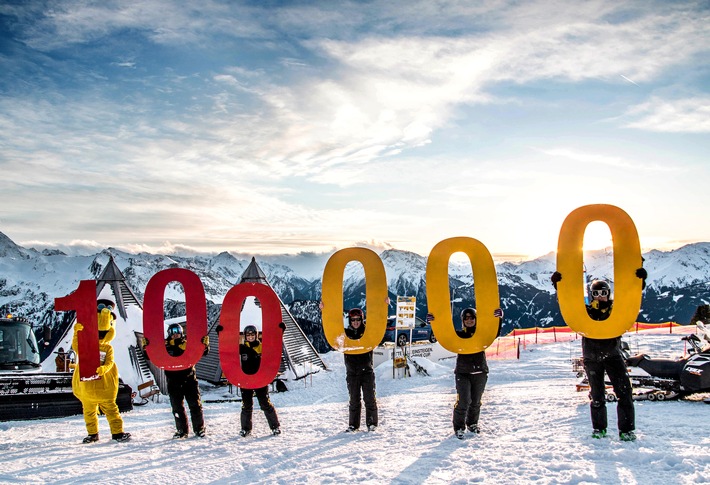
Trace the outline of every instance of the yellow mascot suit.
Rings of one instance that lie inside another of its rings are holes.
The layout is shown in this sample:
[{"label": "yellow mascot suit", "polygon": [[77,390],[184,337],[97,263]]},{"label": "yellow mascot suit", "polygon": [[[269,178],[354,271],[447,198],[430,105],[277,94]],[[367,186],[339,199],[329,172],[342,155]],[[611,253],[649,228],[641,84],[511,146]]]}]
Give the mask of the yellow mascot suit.
[{"label": "yellow mascot suit", "polygon": [[[98,415],[99,408],[106,417],[109,424],[113,439],[117,441],[127,441],[130,437],[130,433],[123,433],[123,422],[116,402],[119,378],[118,369],[114,361],[114,350],[110,343],[116,335],[113,323],[116,317],[112,311],[115,305],[111,300],[99,299],[97,303],[100,359],[102,365],[96,369],[97,379],[81,381],[79,369],[81,362],[77,363],[72,380],[73,393],[81,402],[88,435],[82,442],[91,443],[99,440],[99,433]],[[83,330],[83,325],[76,322],[72,343],[72,347],[78,355],[78,333]]]}]

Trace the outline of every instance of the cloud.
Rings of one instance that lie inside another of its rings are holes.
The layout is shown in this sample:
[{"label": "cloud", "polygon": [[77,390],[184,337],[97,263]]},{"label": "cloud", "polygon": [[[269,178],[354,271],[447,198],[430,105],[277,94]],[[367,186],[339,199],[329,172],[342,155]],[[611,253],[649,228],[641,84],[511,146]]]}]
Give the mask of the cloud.
[{"label": "cloud", "polygon": [[648,101],[633,107],[627,111],[626,115],[637,120],[626,123],[626,127],[656,132],[685,133],[710,133],[710,97],[704,96],[672,100],[665,100],[658,97],[653,97]]},{"label": "cloud", "polygon": [[548,149],[540,149],[539,151],[544,154],[553,157],[562,158],[579,163],[580,165],[592,167],[598,165],[603,165],[633,171],[641,171],[676,172],[680,169],[676,166],[672,166],[665,164],[652,164],[654,165],[627,160],[619,156],[613,156],[596,153],[582,152],[578,150],[561,147]]},{"label": "cloud", "polygon": [[45,240],[29,240],[18,243],[18,244],[26,248],[35,248],[40,251],[43,249],[55,249],[60,250],[66,254],[72,256],[86,256],[95,254],[105,249],[105,246],[98,242],[93,240],[72,240],[66,244],[47,241]]},{"label": "cloud", "polygon": [[229,6],[217,1],[207,0],[201,3],[199,9],[177,2],[166,0],[155,0],[148,2],[108,2],[92,5],[81,2],[52,2],[52,9],[40,10],[37,6],[6,7],[7,13],[32,19],[22,35],[30,46],[41,51],[50,51],[77,44],[94,43],[119,31],[131,30],[157,44],[179,45],[204,43],[216,33],[248,37],[265,35],[259,23],[251,18],[260,9],[252,9],[235,2]]},{"label": "cloud", "polygon": [[[242,247],[277,252],[295,247],[318,252],[363,239],[362,226],[384,244],[395,244],[406,229],[438,219],[426,207],[445,208],[449,218],[466,217],[464,196],[495,197],[528,185],[539,188],[545,181],[506,152],[522,133],[508,133],[493,141],[489,152],[464,153],[485,136],[502,134],[508,111],[489,126],[485,117],[499,108],[549,107],[576,90],[605,94],[600,107],[606,120],[632,103],[622,93],[654,93],[678,67],[690,72],[707,51],[708,13],[692,4],[643,4],[594,1],[550,4],[546,2],[359,2],[283,5],[205,1],[200,6],[164,0],[153,2],[51,2],[52,9],[34,7],[19,24],[17,41],[44,54],[18,60],[1,86],[21,86],[0,100],[0,165],[7,177],[0,185],[7,197],[14,195],[13,212],[2,220],[39,216],[38,223],[91,233],[113,245],[133,234],[152,233],[144,247],[163,248],[172,240],[196,250]],[[707,98],[664,101],[657,95],[614,120],[635,129],[707,132]],[[560,147],[540,151],[560,164],[583,167],[595,163],[632,170],[659,171],[663,168],[636,162],[628,152],[584,153],[578,149]],[[508,167],[504,182],[489,175],[495,163]],[[21,9],[5,5],[0,12],[9,15]],[[622,76],[639,83],[641,90],[627,83]],[[32,191],[32,200],[19,195]]]}]

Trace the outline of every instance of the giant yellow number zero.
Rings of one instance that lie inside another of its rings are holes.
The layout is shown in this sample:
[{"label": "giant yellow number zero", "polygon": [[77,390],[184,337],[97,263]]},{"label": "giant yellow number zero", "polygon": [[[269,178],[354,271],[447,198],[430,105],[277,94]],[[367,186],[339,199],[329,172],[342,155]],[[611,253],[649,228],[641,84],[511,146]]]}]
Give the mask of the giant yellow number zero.
[{"label": "giant yellow number zero", "polygon": [[[558,300],[563,319],[572,330],[589,338],[601,339],[618,337],[630,328],[636,320],[641,307],[642,291],[642,281],[634,275],[636,270],[642,266],[642,259],[639,238],[635,225],[627,213],[615,206],[603,204],[582,206],[571,212],[564,221],[559,234],[557,258],[557,269],[564,277],[557,284]],[[590,222],[601,221],[607,224],[612,236],[614,260],[614,301],[612,310],[608,319],[603,321],[592,320],[587,313],[584,303],[583,267],[583,251],[584,231]]]},{"label": "giant yellow number zero", "polygon": [[[388,313],[387,296],[387,283],[384,266],[380,258],[374,251],[364,248],[348,248],[336,252],[329,259],[325,267],[322,282],[322,300],[323,304],[322,315],[323,328],[327,340],[333,348],[349,354],[359,354],[369,352],[380,344],[385,332]],[[366,320],[367,324],[363,335],[360,339],[354,340],[347,337],[344,333],[343,310],[343,284],[344,271],[346,264],[352,261],[359,261],[363,266],[365,271],[366,295]]]},{"label": "giant yellow number zero", "polygon": [[[494,310],[500,307],[497,277],[493,260],[487,248],[478,240],[466,237],[456,237],[444,240],[435,245],[429,256],[426,269],[426,287],[429,312],[433,314],[432,329],[439,343],[450,352],[469,354],[483,351],[494,342],[498,332],[499,319],[493,316]],[[471,264],[475,281],[475,296],[477,315],[476,333],[470,339],[462,339],[455,332],[451,310],[448,267],[450,256],[456,252],[462,252],[467,255]]]}]

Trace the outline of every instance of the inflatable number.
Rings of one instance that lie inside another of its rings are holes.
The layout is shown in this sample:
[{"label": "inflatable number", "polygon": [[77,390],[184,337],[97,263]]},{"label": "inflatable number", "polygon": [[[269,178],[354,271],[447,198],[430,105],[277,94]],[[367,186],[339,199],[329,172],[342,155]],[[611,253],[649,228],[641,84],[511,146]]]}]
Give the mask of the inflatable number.
[{"label": "inflatable number", "polygon": [[[347,248],[334,253],[329,259],[324,270],[322,282],[322,296],[323,306],[322,317],[324,332],[327,340],[333,348],[349,354],[359,354],[368,352],[378,346],[382,339],[386,330],[387,312],[387,284],[384,266],[377,254],[371,250],[364,248]],[[356,341],[345,336],[343,322],[343,289],[342,285],[345,266],[349,261],[358,261],[363,265],[365,272],[367,315],[366,314],[367,325],[363,336]]]},{"label": "inflatable number", "polygon": [[[580,207],[569,214],[563,223],[558,240],[557,269],[564,277],[557,285],[559,305],[564,320],[571,329],[589,338],[601,339],[618,337],[630,328],[636,320],[641,307],[642,291],[642,281],[635,276],[635,271],[642,266],[642,260],[639,240],[636,228],[631,218],[621,209],[611,205],[600,204]],[[587,314],[584,303],[584,287],[578,283],[583,279],[583,248],[584,232],[588,224],[594,221],[602,221],[609,226],[613,241],[614,263],[614,303],[609,319],[602,321],[592,320]]]},{"label": "inflatable number", "polygon": [[[482,351],[492,344],[497,335],[499,319],[493,316],[493,311],[499,307],[499,298],[497,278],[495,268],[491,254],[483,244],[475,239],[464,237],[455,237],[439,242],[432,250],[429,256],[426,269],[427,295],[429,310],[436,318],[430,323],[438,341],[443,347],[452,352],[469,354]],[[456,252],[462,252],[468,255],[475,279],[475,298],[477,310],[477,330],[472,338],[464,339],[457,336],[454,329],[449,292],[449,280],[448,267],[450,256]]]},{"label": "inflatable number", "polygon": [[79,357],[80,380],[89,380],[96,377],[95,370],[101,365],[100,361],[96,296],[96,280],[81,280],[78,289],[69,295],[55,299],[55,311],[76,311],[76,321],[83,326],[83,330],[78,333],[78,349],[75,349]]},{"label": "inflatable number", "polygon": [[[188,368],[197,363],[203,355],[204,346],[201,342],[202,337],[207,334],[207,313],[205,295],[203,286],[198,276],[189,270],[177,268],[171,268],[156,273],[149,281],[146,287],[144,300],[143,319],[144,336],[149,342],[145,349],[151,362],[158,367],[168,370],[180,370]],[[165,348],[164,321],[163,307],[164,301],[164,291],[167,285],[172,281],[181,283],[185,294],[186,306],[186,316],[189,326],[187,332],[187,345],[184,353],[178,357],[171,357]]]},{"label": "inflatable number", "polygon": [[[277,296],[269,286],[258,283],[241,283],[229,290],[225,297],[220,314],[220,323],[223,328],[219,336],[219,344],[220,360],[223,372],[228,381],[237,386],[248,389],[256,389],[269,385],[277,375],[281,362],[283,343],[283,333],[279,326],[282,321],[281,305]],[[240,332],[240,321],[242,304],[248,296],[254,296],[260,301],[262,315],[262,354],[259,370],[254,374],[245,374],[241,369],[239,348]]]}]

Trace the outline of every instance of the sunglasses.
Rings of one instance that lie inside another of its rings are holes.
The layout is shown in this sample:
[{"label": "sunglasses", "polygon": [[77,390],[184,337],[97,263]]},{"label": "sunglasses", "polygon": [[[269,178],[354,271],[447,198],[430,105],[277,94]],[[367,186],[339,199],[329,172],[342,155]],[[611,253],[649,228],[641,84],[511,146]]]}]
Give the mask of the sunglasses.
[{"label": "sunglasses", "polygon": [[603,290],[592,290],[591,292],[593,297],[605,297],[609,296],[609,291],[605,289],[601,289]]},{"label": "sunglasses", "polygon": [[355,322],[362,322],[362,319],[360,318],[351,318],[351,320],[350,321],[354,323]]},{"label": "sunglasses", "polygon": [[109,310],[113,310],[113,305],[109,305],[101,303],[97,305],[97,311],[100,312],[105,308],[108,308]]}]

